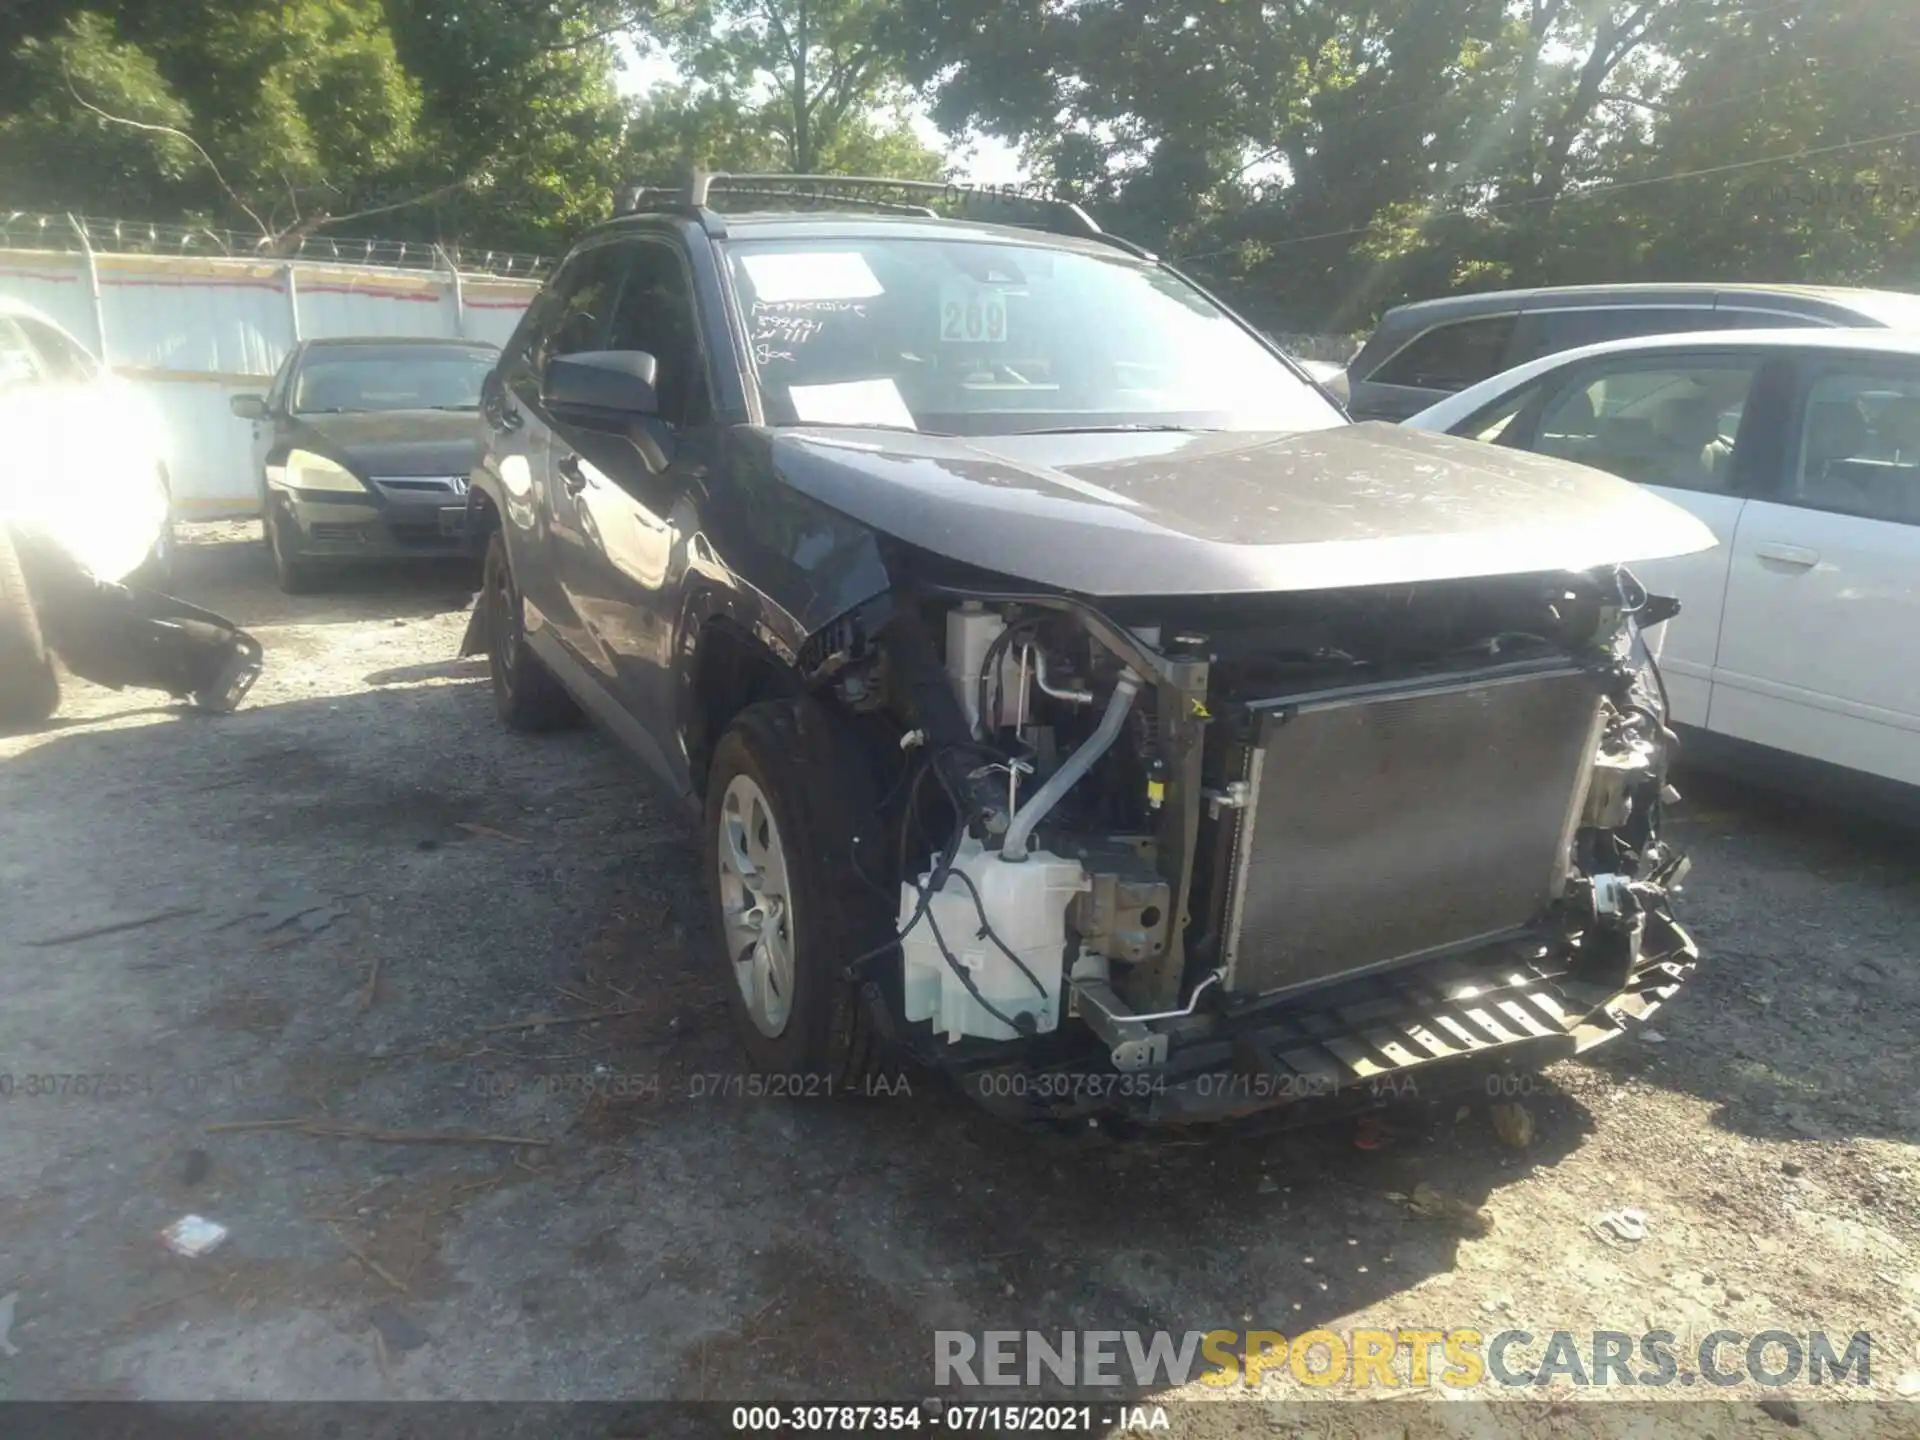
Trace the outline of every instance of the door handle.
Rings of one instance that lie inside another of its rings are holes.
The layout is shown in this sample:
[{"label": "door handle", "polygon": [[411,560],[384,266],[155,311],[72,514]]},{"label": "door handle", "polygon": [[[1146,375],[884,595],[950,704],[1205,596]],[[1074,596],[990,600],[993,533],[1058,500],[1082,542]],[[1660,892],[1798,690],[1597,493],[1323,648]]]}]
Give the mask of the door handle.
[{"label": "door handle", "polygon": [[1762,543],[1755,546],[1755,555],[1764,560],[1770,560],[1798,568],[1811,568],[1817,564],[1820,557],[1818,551],[1809,548],[1779,543]]},{"label": "door handle", "polygon": [[568,454],[559,460],[556,467],[569,494],[578,495],[589,483],[577,455]]}]

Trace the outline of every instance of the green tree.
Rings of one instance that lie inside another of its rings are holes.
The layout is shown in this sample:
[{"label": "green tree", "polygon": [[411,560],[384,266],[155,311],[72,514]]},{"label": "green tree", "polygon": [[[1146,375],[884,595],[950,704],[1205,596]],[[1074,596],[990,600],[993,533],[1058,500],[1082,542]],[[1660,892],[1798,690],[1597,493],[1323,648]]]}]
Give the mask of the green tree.
[{"label": "green tree", "polygon": [[0,67],[0,180],[16,204],[122,210],[133,196],[188,215],[274,230],[303,189],[388,167],[409,151],[420,95],[398,60],[380,0],[204,0],[188,25],[169,9],[122,0],[106,0],[86,8],[48,7]]},{"label": "green tree", "polygon": [[680,64],[690,84],[674,101],[707,117],[734,116],[743,132],[770,137],[779,145],[779,169],[797,174],[874,168],[900,178],[942,178],[941,159],[916,140],[905,114],[909,95],[887,0],[687,0],[655,18],[659,42]]},{"label": "green tree", "polygon": [[624,149],[628,112],[614,86],[615,61],[610,38],[636,24],[635,10],[624,0],[576,0],[563,4],[529,4],[524,0],[386,0],[398,52],[422,91],[421,143],[406,164],[379,178],[378,194],[397,201],[424,194],[432,200],[377,217],[384,233],[434,238],[481,237],[491,246],[540,250],[556,249],[581,227],[606,217],[627,171]]},{"label": "green tree", "polygon": [[1680,65],[1672,83],[1650,96],[1654,142],[1648,154],[1621,171],[1627,181],[1667,174],[1695,174],[1691,180],[1645,185],[1616,197],[1644,238],[1641,259],[1649,272],[1663,276],[1695,272],[1766,279],[1813,279],[1920,288],[1920,140],[1908,134],[1920,129],[1920,48],[1910,36],[1911,8],[1900,0],[1833,0],[1823,5],[1697,24],[1675,33],[1674,54]]},{"label": "green tree", "polygon": [[[1710,177],[1758,158],[1920,128],[1910,0],[1176,0],[1171,7],[1142,0],[901,0],[897,23],[924,40],[910,78],[928,87],[936,118],[950,133],[976,126],[1019,144],[1037,171],[1095,206],[1105,222],[1190,263],[1272,324],[1363,328],[1384,304],[1458,289],[1680,272],[1826,280],[1903,273],[1907,225],[1899,216],[1763,216]],[[1832,180],[1912,173],[1913,151],[1894,144],[1819,168]],[[1901,204],[1902,185],[1881,185],[1880,205]]]}]

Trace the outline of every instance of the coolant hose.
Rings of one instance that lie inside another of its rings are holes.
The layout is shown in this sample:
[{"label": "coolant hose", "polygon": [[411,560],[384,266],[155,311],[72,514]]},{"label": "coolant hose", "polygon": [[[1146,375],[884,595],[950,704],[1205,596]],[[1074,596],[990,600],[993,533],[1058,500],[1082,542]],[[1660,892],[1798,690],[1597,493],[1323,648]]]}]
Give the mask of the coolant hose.
[{"label": "coolant hose", "polygon": [[1111,747],[1118,737],[1141,686],[1140,678],[1129,668],[1121,673],[1097,729],[1061,766],[1016,813],[1003,840],[1000,857],[1003,861],[1025,861],[1032,833],[1063,797]]}]

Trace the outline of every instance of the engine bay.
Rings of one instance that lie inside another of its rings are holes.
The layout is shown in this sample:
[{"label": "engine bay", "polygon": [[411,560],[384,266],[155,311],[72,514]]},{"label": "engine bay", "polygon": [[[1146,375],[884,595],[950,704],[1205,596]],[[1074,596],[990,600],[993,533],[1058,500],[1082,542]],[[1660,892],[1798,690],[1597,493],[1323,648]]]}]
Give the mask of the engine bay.
[{"label": "engine bay", "polygon": [[1670,743],[1660,683],[1642,628],[1666,617],[1623,569],[1363,590],[1088,605],[1068,597],[944,589],[899,603],[884,646],[843,649],[833,674],[844,703],[894,716],[901,756],[897,853],[898,1015],[934,1054],[970,1063],[1010,1050],[1085,1051],[1117,1073],[1164,1070],[1177,1049],[1373,973],[1404,975],[1455,954],[1524,954],[1534,966],[1625,984],[1644,962],[1645,922],[1684,867],[1657,838]]}]

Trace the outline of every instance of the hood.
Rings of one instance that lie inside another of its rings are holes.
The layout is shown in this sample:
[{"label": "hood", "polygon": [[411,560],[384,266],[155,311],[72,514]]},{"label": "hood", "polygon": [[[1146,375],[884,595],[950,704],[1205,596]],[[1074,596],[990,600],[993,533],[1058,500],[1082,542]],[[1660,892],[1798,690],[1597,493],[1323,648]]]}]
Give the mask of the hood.
[{"label": "hood", "polygon": [[1611,475],[1573,463],[1375,422],[1296,433],[1125,433],[943,438],[883,431],[782,429],[771,433],[783,481],[874,528],[954,561],[1091,597],[1250,593],[1359,587],[1632,563],[1707,550],[1716,542],[1710,530],[1687,512]]},{"label": "hood", "polygon": [[478,412],[424,410],[300,415],[290,442],[341,461],[360,473],[388,475],[467,474],[477,459],[483,432]]}]

